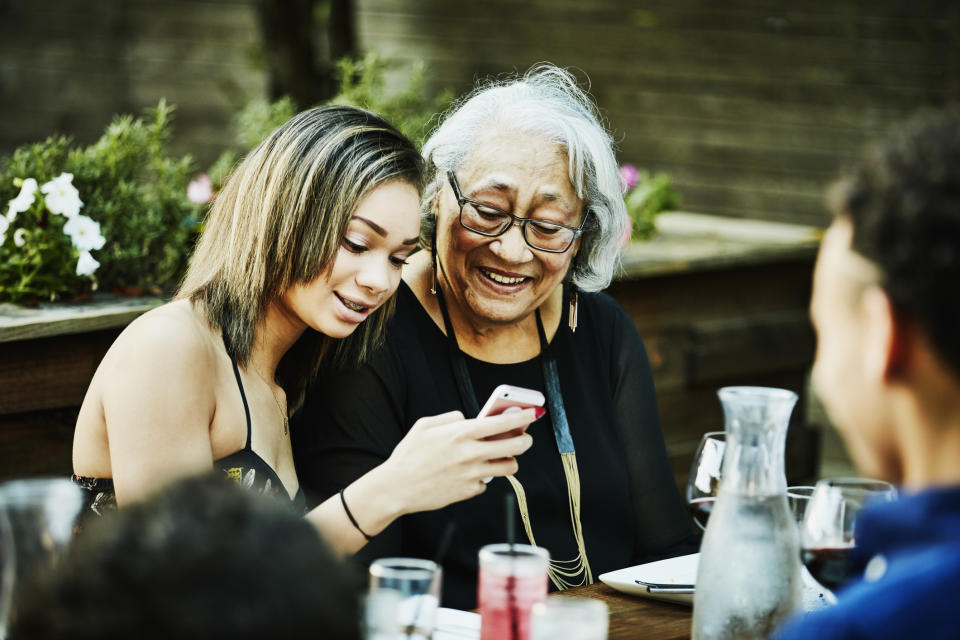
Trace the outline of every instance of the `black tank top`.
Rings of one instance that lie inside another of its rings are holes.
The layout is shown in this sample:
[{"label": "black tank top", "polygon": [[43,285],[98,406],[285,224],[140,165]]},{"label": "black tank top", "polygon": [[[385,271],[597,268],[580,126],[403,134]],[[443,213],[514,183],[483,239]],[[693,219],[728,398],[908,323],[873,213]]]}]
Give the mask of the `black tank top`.
[{"label": "black tank top", "polygon": [[[236,359],[231,352],[231,361],[243,404],[246,420],[246,440],[244,448],[213,462],[213,467],[223,473],[224,477],[258,493],[271,495],[281,499],[290,500],[292,507],[299,513],[306,513],[306,503],[302,488],[291,498],[275,470],[252,449],[252,425],[249,408]],[[85,505],[84,516],[101,515],[106,511],[117,509],[114,487],[112,478],[98,478],[73,475],[72,479],[84,492]]]}]

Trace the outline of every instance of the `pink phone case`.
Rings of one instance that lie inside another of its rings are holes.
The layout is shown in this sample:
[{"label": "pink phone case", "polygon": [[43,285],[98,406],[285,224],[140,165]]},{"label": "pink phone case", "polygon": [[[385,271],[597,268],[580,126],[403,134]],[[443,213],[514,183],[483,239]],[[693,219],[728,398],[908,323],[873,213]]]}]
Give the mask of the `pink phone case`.
[{"label": "pink phone case", "polygon": [[[545,398],[541,392],[535,390],[503,384],[496,387],[479,413],[478,417],[493,416],[516,411],[521,411],[528,408],[542,407],[545,402]],[[513,436],[524,430],[515,429],[486,439],[499,439]],[[485,477],[482,482],[489,483],[492,477]]]},{"label": "pink phone case", "polygon": [[503,384],[497,387],[491,394],[484,406],[479,412],[478,417],[492,416],[514,411],[518,411],[528,408],[541,407],[546,402],[542,393],[535,390]]}]

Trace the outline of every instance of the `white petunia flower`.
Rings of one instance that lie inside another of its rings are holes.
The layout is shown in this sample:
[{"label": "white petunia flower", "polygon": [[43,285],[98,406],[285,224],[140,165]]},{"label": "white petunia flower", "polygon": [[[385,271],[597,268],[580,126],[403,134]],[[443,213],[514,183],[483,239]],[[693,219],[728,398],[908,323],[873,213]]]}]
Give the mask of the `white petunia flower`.
[{"label": "white petunia flower", "polygon": [[13,242],[16,247],[23,247],[26,243],[26,229],[20,228],[15,231],[13,235]]},{"label": "white petunia flower", "polygon": [[81,251],[79,255],[75,273],[79,276],[86,276],[93,275],[101,264],[87,251]]},{"label": "white petunia flower", "polygon": [[28,178],[23,181],[20,193],[13,199],[8,202],[8,211],[6,215],[7,221],[11,223],[15,220],[17,214],[26,211],[33,203],[35,199],[35,194],[38,188],[37,181],[33,178]]},{"label": "white petunia flower", "polygon": [[0,216],[0,246],[4,243],[6,236],[6,232],[10,224],[6,217]]},{"label": "white petunia flower", "polygon": [[105,242],[105,238],[101,235],[99,223],[86,216],[79,214],[68,219],[64,225],[63,230],[66,234],[70,236],[72,244],[80,251],[88,251],[101,249]]},{"label": "white petunia flower", "polygon": [[57,177],[42,185],[39,189],[45,194],[45,201],[48,208],[52,213],[62,215],[68,218],[72,218],[78,215],[83,203],[79,198],[79,194],[77,190],[72,184],[73,175],[69,173],[62,173]]}]

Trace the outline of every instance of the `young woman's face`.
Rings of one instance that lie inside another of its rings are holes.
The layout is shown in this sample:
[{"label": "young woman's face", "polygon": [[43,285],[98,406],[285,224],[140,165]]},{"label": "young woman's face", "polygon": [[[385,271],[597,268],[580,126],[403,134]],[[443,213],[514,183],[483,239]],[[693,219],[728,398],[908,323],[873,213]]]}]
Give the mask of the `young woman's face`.
[{"label": "young woman's face", "polygon": [[331,337],[342,338],[349,336],[372,312],[388,300],[398,287],[404,262],[417,245],[419,226],[419,194],[413,186],[403,180],[394,180],[376,187],[361,200],[350,222],[335,261],[331,267],[311,282],[290,287],[281,298],[287,313],[303,324]]}]

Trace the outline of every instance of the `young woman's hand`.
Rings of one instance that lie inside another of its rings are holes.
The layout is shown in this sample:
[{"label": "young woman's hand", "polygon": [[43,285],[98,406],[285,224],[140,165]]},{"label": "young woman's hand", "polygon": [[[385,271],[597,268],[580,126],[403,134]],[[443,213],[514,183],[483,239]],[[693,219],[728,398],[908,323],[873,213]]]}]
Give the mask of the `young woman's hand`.
[{"label": "young woman's hand", "polygon": [[486,489],[484,478],[512,475],[519,469],[516,457],[532,446],[532,438],[524,429],[537,418],[532,408],[523,411],[467,420],[460,411],[456,411],[419,419],[382,466],[386,476],[394,479],[392,486],[400,501],[398,508],[403,513],[437,509],[452,503],[476,496]]},{"label": "young woman's hand", "polygon": [[524,430],[537,417],[533,408],[518,412],[468,420],[458,411],[422,418],[415,423],[387,460],[314,509],[307,516],[334,547],[345,553],[355,552],[366,543],[366,536],[376,536],[399,516],[420,511],[433,510],[477,495],[486,490],[485,478],[510,475],[518,470],[516,457],[532,446],[532,438]]}]

